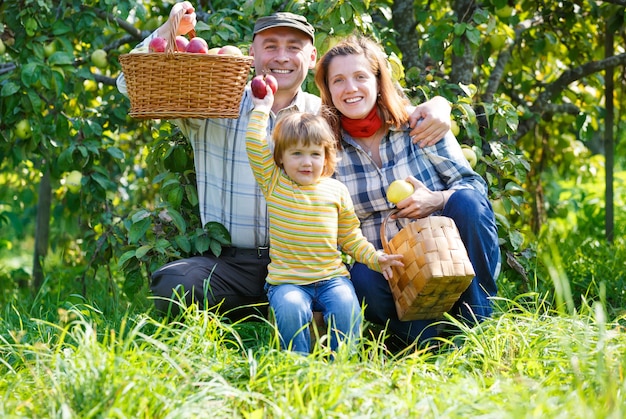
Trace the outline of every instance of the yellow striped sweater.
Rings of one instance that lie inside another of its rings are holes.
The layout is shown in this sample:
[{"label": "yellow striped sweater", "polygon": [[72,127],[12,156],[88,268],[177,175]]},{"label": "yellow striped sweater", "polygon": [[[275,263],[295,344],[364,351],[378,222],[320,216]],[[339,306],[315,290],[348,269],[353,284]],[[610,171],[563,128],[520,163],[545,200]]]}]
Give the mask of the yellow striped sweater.
[{"label": "yellow striped sweater", "polygon": [[270,221],[270,254],[271,260],[268,270],[267,282],[271,284],[292,283],[307,284],[340,276],[348,276],[349,272],[342,261],[341,250],[374,270],[380,271],[378,259],[380,253],[374,247],[362,234],[359,220],[354,211],[353,204],[348,190],[342,183],[332,178],[322,177],[317,184],[309,185],[300,185],[291,180],[274,162],[271,150],[266,140],[267,113],[254,109],[249,122],[246,137],[246,144],[249,161],[255,177],[266,199]]}]

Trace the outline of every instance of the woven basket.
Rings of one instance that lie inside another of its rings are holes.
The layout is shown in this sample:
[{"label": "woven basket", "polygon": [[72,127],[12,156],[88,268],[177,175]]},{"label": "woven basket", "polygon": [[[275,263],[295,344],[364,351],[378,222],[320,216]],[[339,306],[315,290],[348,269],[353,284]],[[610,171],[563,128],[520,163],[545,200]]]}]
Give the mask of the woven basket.
[{"label": "woven basket", "polygon": [[384,251],[390,254],[402,254],[404,267],[393,267],[393,277],[389,282],[395,302],[398,318],[403,321],[425,319],[437,319],[450,310],[471,282],[475,274],[464,245],[454,222],[451,218],[439,216],[431,216],[411,222],[388,242],[386,235],[386,227],[388,219],[395,212],[390,212],[381,225],[381,235]]},{"label": "woven basket", "polygon": [[[225,55],[214,55],[178,52],[174,52],[176,29],[182,16],[175,16],[171,32],[167,38],[167,49],[165,53],[133,53],[120,55],[119,59],[125,78],[131,106],[130,116],[140,119],[211,118],[237,118],[243,91],[247,82],[253,58],[249,56]],[[190,37],[195,36],[195,32],[191,31]]]}]

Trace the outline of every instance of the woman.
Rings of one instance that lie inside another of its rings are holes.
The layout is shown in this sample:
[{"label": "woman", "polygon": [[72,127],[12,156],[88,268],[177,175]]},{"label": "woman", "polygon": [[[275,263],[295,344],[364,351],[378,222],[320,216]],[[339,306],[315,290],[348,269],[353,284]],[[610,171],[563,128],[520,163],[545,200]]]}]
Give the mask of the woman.
[{"label": "woman", "polygon": [[[384,52],[374,41],[361,36],[348,38],[330,49],[318,62],[315,78],[329,122],[335,133],[341,153],[335,176],[348,187],[365,236],[377,247],[381,247],[380,228],[383,219],[395,207],[386,200],[385,192],[389,184],[396,179],[408,179],[416,189],[411,196],[397,203],[396,221],[387,224],[387,237],[393,237],[409,220],[433,215],[444,215],[455,221],[477,276],[449,313],[466,323],[480,321],[493,313],[490,298],[497,293],[496,280],[500,266],[500,255],[494,215],[487,194],[487,186],[483,179],[471,169],[451,131],[437,144],[422,148],[412,143],[408,127],[407,100],[401,93],[392,79]],[[366,304],[365,315],[368,320],[388,327],[390,331],[407,343],[417,340],[421,342],[438,335],[436,320],[399,321],[390,288],[383,276],[357,262],[350,271],[357,295]]]}]

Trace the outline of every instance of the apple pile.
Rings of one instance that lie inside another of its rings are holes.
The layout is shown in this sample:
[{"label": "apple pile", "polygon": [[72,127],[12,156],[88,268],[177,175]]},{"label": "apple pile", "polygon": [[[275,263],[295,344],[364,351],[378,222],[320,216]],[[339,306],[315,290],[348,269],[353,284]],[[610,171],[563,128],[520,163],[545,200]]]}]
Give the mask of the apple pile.
[{"label": "apple pile", "polygon": [[[194,37],[189,40],[183,36],[178,35],[175,39],[175,52],[181,52],[205,54],[236,55],[240,56],[244,54],[242,52],[238,47],[231,45],[222,46],[209,49],[207,42],[202,37]],[[150,42],[148,48],[148,52],[155,53],[162,53],[166,51],[168,40],[162,37],[155,37]]]},{"label": "apple pile", "polygon": [[266,96],[267,92],[267,86],[269,85],[273,93],[275,94],[277,90],[278,86],[277,81],[275,77],[269,74],[265,75],[258,75],[254,77],[251,81],[251,89],[254,96],[260,99],[262,99]]}]

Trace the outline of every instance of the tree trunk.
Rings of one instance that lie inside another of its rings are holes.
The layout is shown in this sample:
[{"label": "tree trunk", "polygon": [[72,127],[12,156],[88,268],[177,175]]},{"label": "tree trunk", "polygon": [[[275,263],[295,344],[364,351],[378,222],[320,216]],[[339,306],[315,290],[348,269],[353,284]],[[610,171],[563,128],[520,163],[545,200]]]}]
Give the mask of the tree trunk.
[{"label": "tree trunk", "polygon": [[33,263],[33,293],[36,294],[40,289],[43,284],[44,279],[44,275],[42,263],[47,255],[49,240],[51,197],[51,185],[49,169],[46,167],[42,175],[39,187],[39,192],[38,205],[36,219],[35,244]]},{"label": "tree trunk", "polygon": [[[613,242],[614,218],[613,174],[614,164],[614,140],[613,136],[614,114],[614,72],[613,67],[606,68],[605,83],[605,100],[606,106],[605,129],[605,161],[606,165],[605,170],[605,237],[609,242]],[[606,22],[605,47],[605,57],[611,57],[614,53],[614,34],[610,22]]]}]

